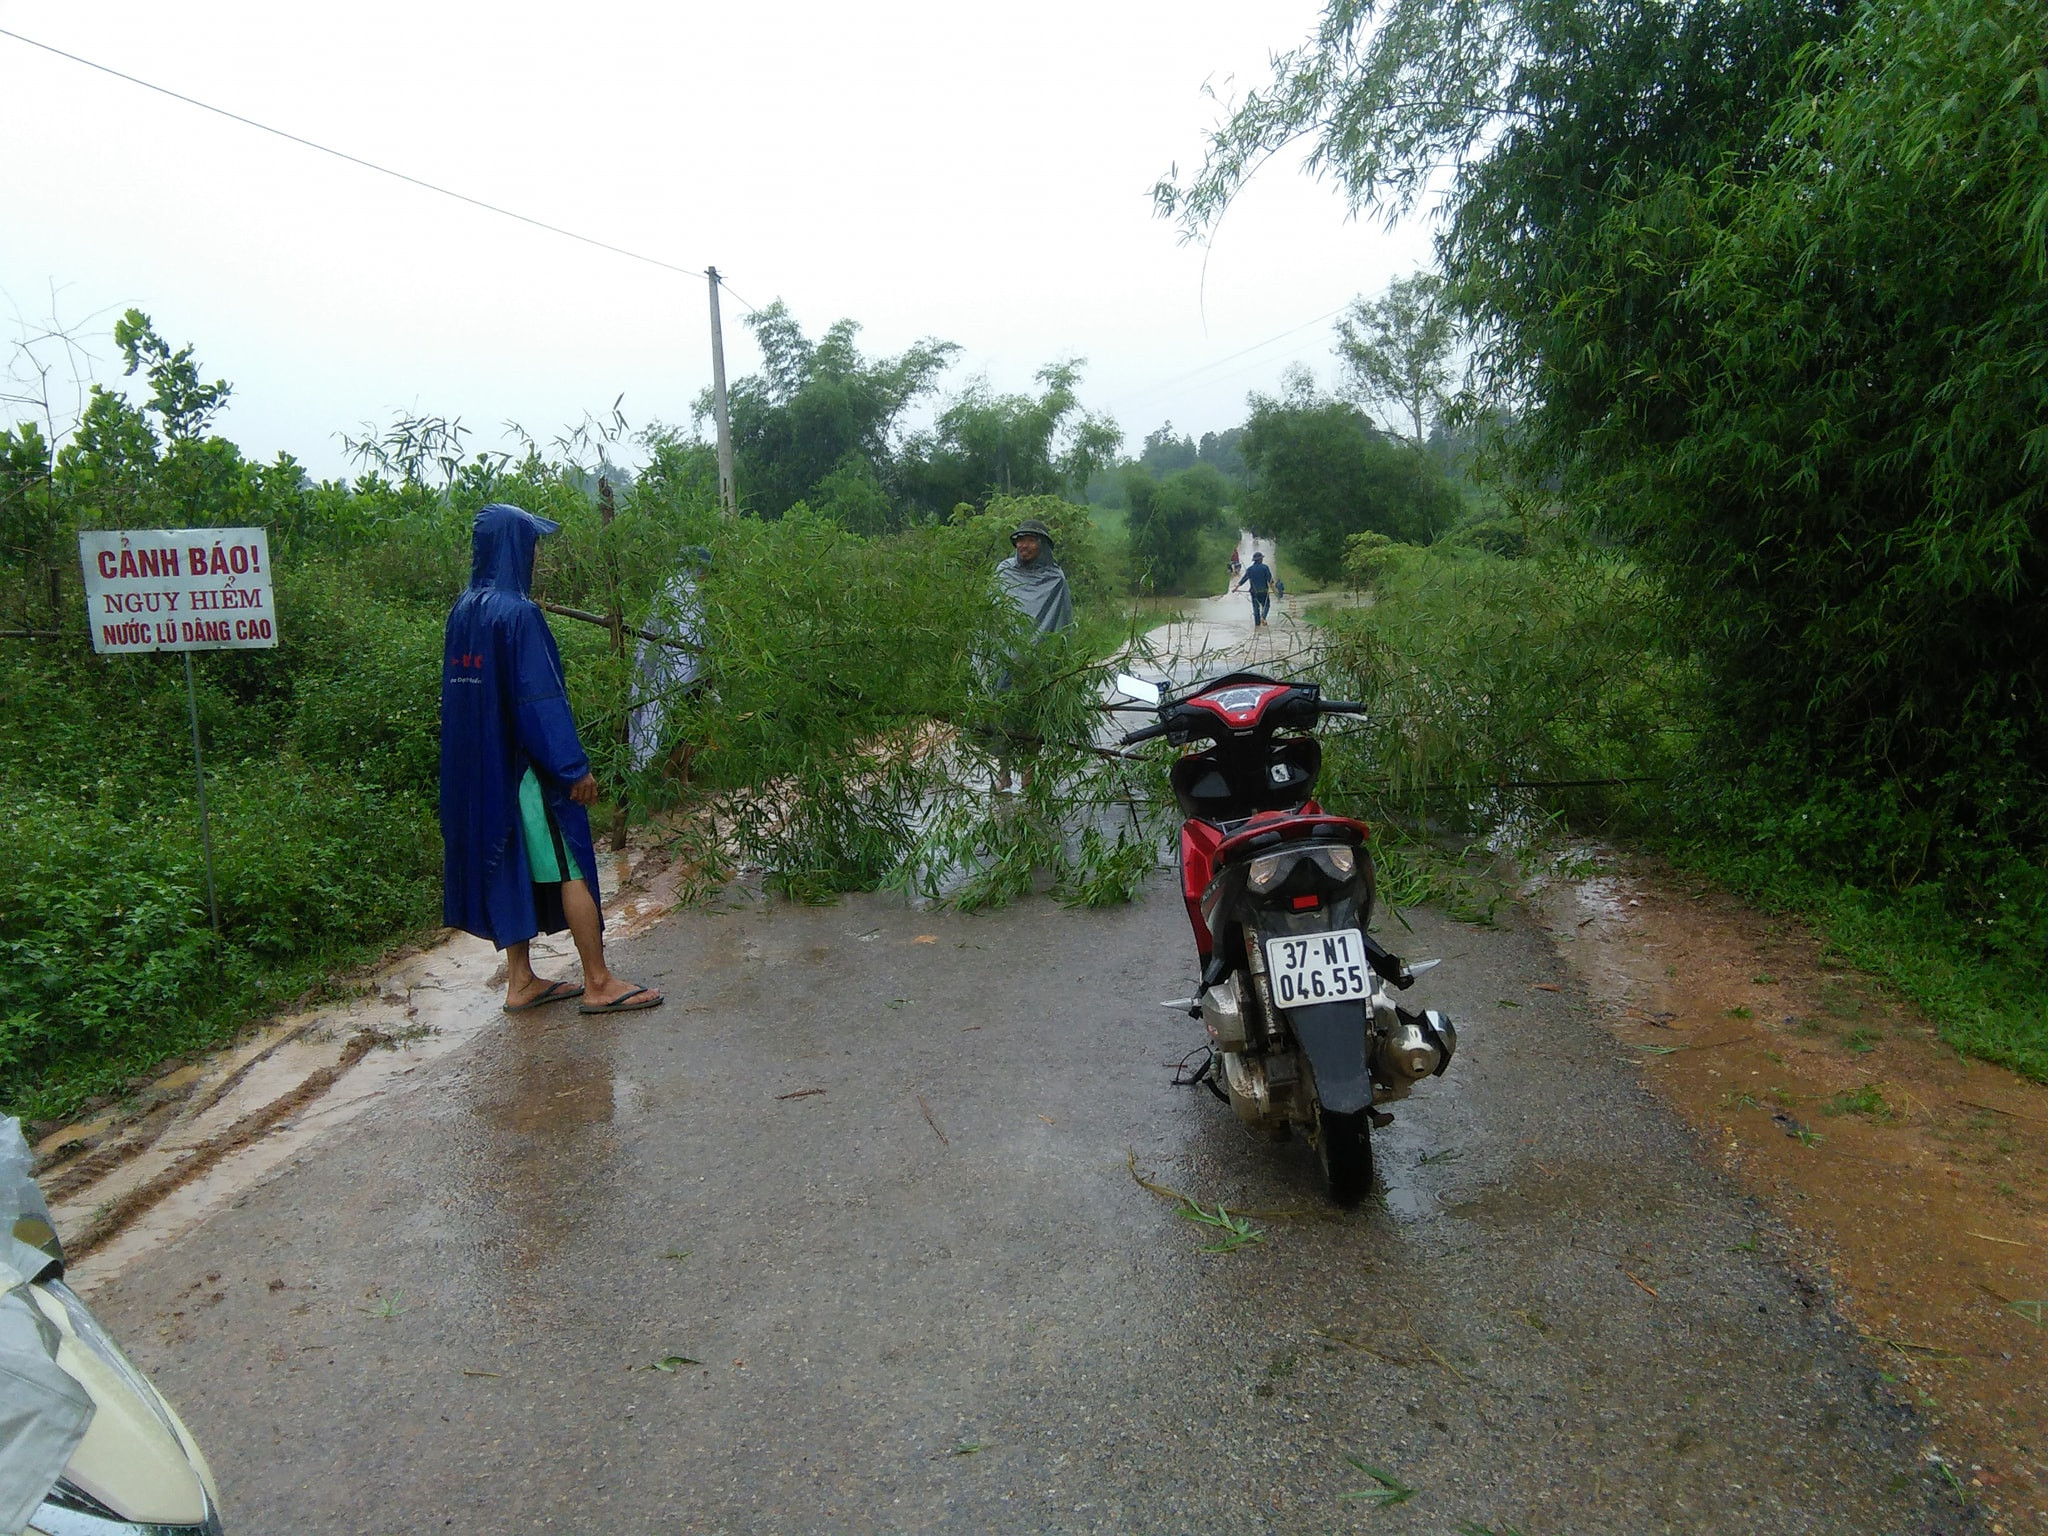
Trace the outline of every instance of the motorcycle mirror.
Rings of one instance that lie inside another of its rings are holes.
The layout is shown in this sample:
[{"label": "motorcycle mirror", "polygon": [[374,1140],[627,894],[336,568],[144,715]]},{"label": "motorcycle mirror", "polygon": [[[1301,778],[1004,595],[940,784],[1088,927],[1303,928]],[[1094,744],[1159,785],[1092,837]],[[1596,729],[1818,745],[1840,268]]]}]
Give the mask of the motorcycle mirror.
[{"label": "motorcycle mirror", "polygon": [[1115,680],[1115,688],[1119,695],[1150,706],[1157,706],[1163,695],[1158,684],[1139,678],[1127,673],[1119,673]]}]

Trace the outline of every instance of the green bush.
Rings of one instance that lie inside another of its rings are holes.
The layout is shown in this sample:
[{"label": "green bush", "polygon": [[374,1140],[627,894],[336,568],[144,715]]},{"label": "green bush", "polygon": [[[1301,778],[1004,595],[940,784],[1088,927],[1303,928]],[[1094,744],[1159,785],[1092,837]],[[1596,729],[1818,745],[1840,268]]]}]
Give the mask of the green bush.
[{"label": "green bush", "polygon": [[1377,604],[1329,616],[1325,680],[1330,688],[1369,706],[1362,729],[1331,738],[1331,788],[1409,826],[1477,829],[1530,811],[1604,820],[1639,814],[1685,757],[1698,731],[1691,671],[1666,653],[1656,592],[1626,560],[1596,551],[1560,548],[1541,560],[1509,560],[1472,550],[1407,548],[1388,566],[1389,546],[1368,553],[1380,570]]},{"label": "green bush", "polygon": [[[1117,556],[1084,509],[1049,495],[998,496],[945,522],[904,525],[857,463],[820,484],[821,511],[796,502],[776,521],[719,517],[709,449],[657,431],[644,440],[653,460],[638,480],[573,460],[606,453],[618,423],[590,422],[561,442],[561,458],[465,456],[458,423],[414,417],[349,448],[374,471],[351,483],[310,484],[290,459],[254,466],[205,425],[226,395],[131,312],[119,331],[153,391],[145,405],[101,389],[60,454],[28,428],[0,433],[0,612],[66,635],[0,651],[0,800],[20,855],[0,871],[0,1110],[56,1114],[181,1050],[210,1043],[339,969],[437,921],[441,846],[436,821],[442,633],[449,606],[469,579],[471,518],[484,503],[507,500],[562,524],[537,555],[534,592],[543,601],[642,625],[663,596],[684,546],[712,547],[703,593],[704,690],[672,711],[669,726],[696,750],[688,784],[665,777],[665,753],[636,773],[624,741],[639,642],[566,616],[554,620],[579,729],[600,780],[643,814],[672,808],[710,875],[747,863],[800,896],[895,882],[985,903],[1045,883],[1081,903],[1125,898],[1156,855],[1156,831],[1141,814],[1152,769],[1092,753],[1101,657],[1128,639]],[[207,922],[184,666],[173,657],[95,657],[80,631],[76,529],[246,523],[270,530],[280,634],[274,651],[206,654],[193,663],[217,874],[220,941]],[[1022,518],[1050,524],[1081,622],[1069,636],[1034,644],[992,578]],[[987,792],[999,766],[1031,765],[1030,786],[999,815]]]}]

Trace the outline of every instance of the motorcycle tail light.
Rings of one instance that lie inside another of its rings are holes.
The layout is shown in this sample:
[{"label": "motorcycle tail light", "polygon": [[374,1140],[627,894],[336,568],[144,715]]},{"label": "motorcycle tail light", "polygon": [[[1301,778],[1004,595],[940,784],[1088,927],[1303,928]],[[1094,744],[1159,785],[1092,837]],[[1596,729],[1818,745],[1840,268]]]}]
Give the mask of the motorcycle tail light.
[{"label": "motorcycle tail light", "polygon": [[1258,858],[1249,866],[1248,883],[1252,890],[1263,893],[1281,884],[1298,863],[1305,860],[1315,864],[1330,880],[1342,882],[1351,879],[1357,868],[1356,854],[1352,848],[1327,844],[1312,844],[1277,851]]}]

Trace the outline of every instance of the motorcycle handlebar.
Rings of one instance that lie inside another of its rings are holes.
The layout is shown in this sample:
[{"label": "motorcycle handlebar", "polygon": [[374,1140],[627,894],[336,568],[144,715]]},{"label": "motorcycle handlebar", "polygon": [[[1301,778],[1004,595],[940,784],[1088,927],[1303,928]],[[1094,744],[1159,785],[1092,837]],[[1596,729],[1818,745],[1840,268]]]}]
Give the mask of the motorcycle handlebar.
[{"label": "motorcycle handlebar", "polygon": [[1365,715],[1368,711],[1368,707],[1361,703],[1324,700],[1319,700],[1317,704],[1318,712],[1324,714],[1355,715]]},{"label": "motorcycle handlebar", "polygon": [[1169,729],[1164,722],[1158,722],[1129,733],[1122,737],[1120,744],[1126,746],[1165,735]]}]

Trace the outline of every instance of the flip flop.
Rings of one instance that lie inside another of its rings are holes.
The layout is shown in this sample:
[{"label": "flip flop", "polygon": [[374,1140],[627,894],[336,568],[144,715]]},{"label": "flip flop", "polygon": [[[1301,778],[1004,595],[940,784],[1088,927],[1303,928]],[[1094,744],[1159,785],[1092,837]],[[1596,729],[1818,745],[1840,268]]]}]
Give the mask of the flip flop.
[{"label": "flip flop", "polygon": [[514,1005],[506,1004],[503,1011],[509,1014],[525,1012],[555,1002],[582,996],[585,989],[580,985],[558,980],[550,983],[546,990],[537,997],[525,1003]]},{"label": "flip flop", "polygon": [[632,1001],[650,993],[650,989],[639,985],[609,1003],[596,1005],[584,1004],[579,1009],[579,1013],[585,1015],[605,1014],[628,1011],[639,1011],[659,1006],[666,999],[658,995],[649,996],[643,1001]]}]

